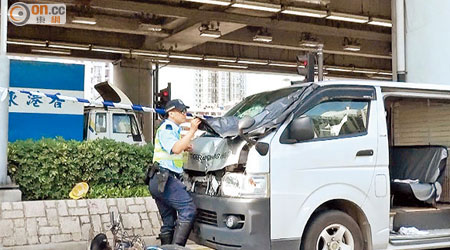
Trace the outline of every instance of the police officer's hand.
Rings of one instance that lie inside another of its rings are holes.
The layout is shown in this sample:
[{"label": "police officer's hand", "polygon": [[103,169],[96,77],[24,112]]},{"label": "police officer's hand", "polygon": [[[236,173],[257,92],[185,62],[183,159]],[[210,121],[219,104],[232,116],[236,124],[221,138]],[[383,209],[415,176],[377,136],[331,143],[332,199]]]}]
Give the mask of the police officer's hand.
[{"label": "police officer's hand", "polygon": [[197,131],[200,124],[201,124],[201,120],[199,118],[195,118],[191,120],[190,123],[190,130],[193,132]]},{"label": "police officer's hand", "polygon": [[190,144],[185,151],[190,152],[194,151],[193,150],[193,146],[194,145]]}]

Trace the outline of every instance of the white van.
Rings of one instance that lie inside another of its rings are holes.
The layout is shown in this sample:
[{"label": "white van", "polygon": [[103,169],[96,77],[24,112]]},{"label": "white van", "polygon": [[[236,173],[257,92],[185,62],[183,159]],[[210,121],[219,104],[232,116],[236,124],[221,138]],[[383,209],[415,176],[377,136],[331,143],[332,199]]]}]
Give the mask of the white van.
[{"label": "white van", "polygon": [[197,242],[217,249],[287,249],[316,250],[426,249],[450,247],[450,204],[450,187],[446,170],[447,148],[450,144],[450,86],[370,81],[340,81],[302,84],[283,89],[253,95],[238,104],[222,117],[205,121],[203,125],[208,132],[194,141],[194,148],[185,167],[187,189],[191,191],[198,210],[197,217],[191,238]]},{"label": "white van", "polygon": [[[145,145],[145,140],[141,129],[135,114],[133,111],[113,107],[93,105],[91,106],[86,106],[84,112],[84,119],[83,136],[84,140],[94,140],[100,138],[107,138],[131,144]],[[132,105],[131,101],[129,99],[121,90],[107,82],[103,82],[94,86],[102,97],[104,101]]]}]

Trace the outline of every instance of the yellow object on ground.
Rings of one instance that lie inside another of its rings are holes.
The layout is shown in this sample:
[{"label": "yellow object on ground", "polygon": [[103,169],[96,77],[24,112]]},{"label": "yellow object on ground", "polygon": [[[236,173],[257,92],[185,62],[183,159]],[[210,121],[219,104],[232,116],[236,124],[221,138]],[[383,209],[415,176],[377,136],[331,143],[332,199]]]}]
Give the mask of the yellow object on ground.
[{"label": "yellow object on ground", "polygon": [[85,196],[86,196],[87,193],[89,189],[89,185],[85,182],[81,182],[76,184],[69,194],[70,198],[76,200],[81,198]]}]

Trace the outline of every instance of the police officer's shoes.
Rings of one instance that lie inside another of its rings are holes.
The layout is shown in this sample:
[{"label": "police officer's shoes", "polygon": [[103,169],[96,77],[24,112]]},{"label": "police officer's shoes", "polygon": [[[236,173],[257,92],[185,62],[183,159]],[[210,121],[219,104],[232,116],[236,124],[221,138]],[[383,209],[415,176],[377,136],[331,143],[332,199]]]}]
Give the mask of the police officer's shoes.
[{"label": "police officer's shoes", "polygon": [[173,232],[164,232],[159,234],[159,237],[161,241],[161,245],[167,245],[172,244],[173,238]]},{"label": "police officer's shoes", "polygon": [[173,239],[173,244],[174,244],[185,247],[187,240],[189,236],[193,226],[193,222],[178,222],[177,226],[176,227]]}]

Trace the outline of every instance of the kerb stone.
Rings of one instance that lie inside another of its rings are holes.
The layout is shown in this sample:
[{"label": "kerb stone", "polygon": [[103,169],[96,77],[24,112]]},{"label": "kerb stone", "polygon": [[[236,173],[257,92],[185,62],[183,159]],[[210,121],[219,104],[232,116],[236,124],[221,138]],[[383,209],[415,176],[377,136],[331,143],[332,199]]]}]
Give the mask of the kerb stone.
[{"label": "kerb stone", "polygon": [[141,228],[141,224],[139,215],[137,214],[123,214],[122,217],[123,225],[125,229],[130,229]]},{"label": "kerb stone", "polygon": [[51,242],[54,243],[63,242],[67,242],[72,240],[71,234],[62,234],[60,235],[52,235],[51,238]]},{"label": "kerb stone", "polygon": [[140,197],[136,197],[135,200],[135,204],[141,205],[146,203],[145,202],[144,199]]},{"label": "kerb stone", "polygon": [[3,219],[8,219],[23,218],[24,216],[24,214],[22,210],[6,210],[8,211],[3,211],[2,214]]},{"label": "kerb stone", "polygon": [[13,231],[15,231],[14,236],[15,245],[23,245],[27,244],[27,237],[25,228],[17,228]]},{"label": "kerb stone", "polygon": [[152,230],[152,225],[149,220],[142,220],[142,223],[143,233],[145,236],[149,236],[153,235]]},{"label": "kerb stone", "polygon": [[155,213],[157,212],[153,212],[149,213],[150,220],[153,226],[153,228],[160,228],[160,222],[157,214]]},{"label": "kerb stone", "polygon": [[0,229],[1,227],[0,233],[0,237],[8,237],[13,235],[13,231],[14,225],[12,220],[0,220]]},{"label": "kerb stone", "polygon": [[61,232],[64,234],[69,233],[81,233],[80,222],[78,217],[60,217],[59,219],[61,228]]},{"label": "kerb stone", "polygon": [[102,226],[101,219],[99,215],[92,215],[91,218],[91,220],[94,232],[101,232],[102,230]]},{"label": "kerb stone", "polygon": [[130,213],[139,213],[146,212],[147,210],[145,206],[143,205],[131,205],[130,207],[129,205],[129,209],[128,207]]},{"label": "kerb stone", "polygon": [[56,206],[58,211],[59,216],[67,216],[68,214],[67,206],[66,205],[65,201],[61,200],[62,201],[58,201]]},{"label": "kerb stone", "polygon": [[39,238],[39,242],[42,244],[46,244],[50,242],[50,237],[48,236],[40,236]]},{"label": "kerb stone", "polygon": [[88,205],[90,213],[91,214],[106,214],[108,213],[108,209],[105,200],[101,200],[95,199],[97,200],[88,200]]},{"label": "kerb stone", "polygon": [[2,202],[1,205],[1,210],[5,211],[6,210],[12,210],[12,207],[11,202]]},{"label": "kerb stone", "polygon": [[17,228],[23,228],[25,224],[25,220],[23,219],[14,219],[14,226]]},{"label": "kerb stone", "polygon": [[29,218],[34,217],[45,217],[45,206],[44,202],[40,201],[31,201],[29,202],[24,202],[25,217]]},{"label": "kerb stone", "polygon": [[146,207],[148,212],[157,212],[158,210],[157,206],[153,198],[149,197],[148,197],[144,199],[146,200],[145,201]]},{"label": "kerb stone", "polygon": [[57,210],[55,209],[56,208],[46,209],[48,221],[51,227],[52,226],[56,226],[60,225],[58,223],[58,217]]},{"label": "kerb stone", "polygon": [[118,199],[117,202],[118,209],[120,213],[126,213],[127,211],[127,206],[124,199]]},{"label": "kerb stone", "polygon": [[23,208],[23,206],[22,202],[14,202],[13,201],[12,206],[14,210],[22,210]]},{"label": "kerb stone", "polygon": [[69,214],[73,216],[73,215],[80,216],[84,215],[88,215],[89,213],[87,208],[69,208]]},{"label": "kerb stone", "polygon": [[27,232],[29,236],[37,236],[38,231],[37,220],[34,218],[28,218],[26,221],[26,226]]},{"label": "kerb stone", "polygon": [[42,235],[52,235],[59,234],[59,228],[57,227],[40,227],[39,230],[39,234]]}]

